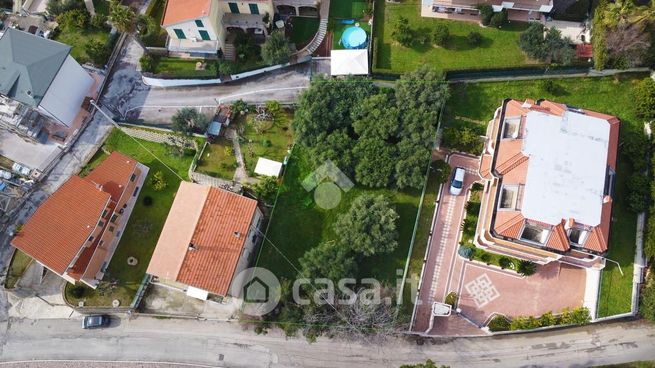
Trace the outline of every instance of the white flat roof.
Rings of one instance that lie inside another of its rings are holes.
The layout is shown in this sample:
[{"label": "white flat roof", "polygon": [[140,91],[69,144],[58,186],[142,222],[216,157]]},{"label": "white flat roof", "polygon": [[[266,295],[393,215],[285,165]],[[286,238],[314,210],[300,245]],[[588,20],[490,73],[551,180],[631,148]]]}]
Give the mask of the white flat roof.
[{"label": "white flat roof", "polygon": [[339,75],[367,75],[369,71],[368,66],[368,53],[367,49],[354,49],[352,50],[331,50],[331,57],[330,64],[332,76]]},{"label": "white flat roof", "polygon": [[261,157],[259,158],[254,171],[257,174],[266,176],[279,177],[283,163],[271,160]]},{"label": "white flat roof", "polygon": [[568,111],[561,117],[531,110],[526,116],[526,132],[522,150],[525,155],[529,156],[527,176],[522,205],[522,212],[524,217],[554,225],[571,218],[580,223],[591,226],[599,225],[601,218],[609,142],[610,125],[606,120],[574,112]]}]

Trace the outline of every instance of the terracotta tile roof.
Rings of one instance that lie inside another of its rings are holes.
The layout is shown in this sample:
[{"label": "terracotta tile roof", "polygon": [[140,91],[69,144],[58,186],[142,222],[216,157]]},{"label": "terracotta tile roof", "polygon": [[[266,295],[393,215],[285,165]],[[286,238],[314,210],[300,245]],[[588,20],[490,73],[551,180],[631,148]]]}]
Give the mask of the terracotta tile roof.
[{"label": "terracotta tile roof", "polygon": [[491,166],[493,158],[494,157],[490,154],[484,154],[481,158],[480,168],[479,169],[479,173],[482,178],[489,179],[491,178]]},{"label": "terracotta tile roof", "polygon": [[522,214],[517,212],[517,214],[508,220],[503,223],[499,224],[495,226],[495,231],[499,234],[503,236],[515,239],[519,237],[522,228],[525,220]]},{"label": "terracotta tile roof", "polygon": [[164,27],[191,20],[208,16],[211,8],[212,0],[168,0],[167,2],[164,16],[162,20],[162,25]]},{"label": "terracotta tile roof", "polygon": [[564,228],[563,222],[553,227],[551,233],[545,247],[560,251],[566,251],[570,249],[569,239]]},{"label": "terracotta tile roof", "polygon": [[599,226],[596,226],[591,232],[585,241],[584,248],[601,253],[605,252],[607,249],[607,243],[606,236],[603,232]]},{"label": "terracotta tile roof", "polygon": [[157,244],[147,269],[147,273],[167,280],[176,280],[199,219],[211,187],[202,186],[188,182],[181,182],[161,233]]},{"label": "terracotta tile roof", "polygon": [[110,195],[89,182],[77,176],[73,176],[67,181],[40,206],[25,225],[20,233],[16,235],[12,241],[12,245],[29,255],[56,273],[63,274],[89,237],[95,227],[110,199]]},{"label": "terracotta tile roof", "polygon": [[[170,213],[147,272],[163,278],[165,274],[175,281],[221,295],[227,295],[242,251],[247,239],[250,227],[256,212],[257,205],[256,201],[225,190],[188,183],[182,183]],[[178,210],[177,205],[178,201],[184,201],[195,212],[199,206],[202,212],[189,214]],[[174,242],[167,241],[163,236],[174,231],[185,233]],[[172,253],[160,251],[160,244],[176,250]],[[175,258],[167,261],[163,260],[163,257]],[[194,249],[189,249],[192,243]],[[196,203],[189,203],[190,199]],[[207,193],[202,195],[197,193]]]},{"label": "terracotta tile roof", "polygon": [[121,153],[114,151],[97,167],[86,176],[85,179],[101,186],[104,191],[109,193],[114,201],[118,201],[137,165],[137,161]]},{"label": "terracotta tile roof", "polygon": [[525,156],[522,152],[518,152],[509,158],[505,161],[496,166],[496,171],[501,175],[507,174],[510,171],[519,166],[523,163],[528,161],[529,157]]}]

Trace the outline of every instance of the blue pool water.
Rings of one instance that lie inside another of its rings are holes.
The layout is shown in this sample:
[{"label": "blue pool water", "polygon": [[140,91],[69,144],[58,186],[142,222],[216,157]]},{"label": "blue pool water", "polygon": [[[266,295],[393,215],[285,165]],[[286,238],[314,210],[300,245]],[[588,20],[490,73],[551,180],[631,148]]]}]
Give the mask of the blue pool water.
[{"label": "blue pool water", "polygon": [[361,49],[366,47],[367,41],[367,36],[366,32],[361,28],[357,26],[353,26],[345,29],[343,33],[340,41],[343,47],[347,49]]}]

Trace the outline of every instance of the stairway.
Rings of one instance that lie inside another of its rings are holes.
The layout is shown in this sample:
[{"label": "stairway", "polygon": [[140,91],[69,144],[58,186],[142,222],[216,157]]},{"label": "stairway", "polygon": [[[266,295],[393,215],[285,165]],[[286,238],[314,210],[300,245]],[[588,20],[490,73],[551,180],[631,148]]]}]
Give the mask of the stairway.
[{"label": "stairway", "polygon": [[302,49],[297,52],[296,55],[298,59],[305,57],[311,56],[319,47],[322,43],[327,33],[329,13],[330,4],[330,0],[321,0],[319,9],[320,21],[318,31],[315,35],[310,43]]},{"label": "stairway", "polygon": [[232,61],[236,60],[236,50],[234,44],[230,43],[225,43],[222,52],[223,50],[223,56],[224,60],[228,60]]}]

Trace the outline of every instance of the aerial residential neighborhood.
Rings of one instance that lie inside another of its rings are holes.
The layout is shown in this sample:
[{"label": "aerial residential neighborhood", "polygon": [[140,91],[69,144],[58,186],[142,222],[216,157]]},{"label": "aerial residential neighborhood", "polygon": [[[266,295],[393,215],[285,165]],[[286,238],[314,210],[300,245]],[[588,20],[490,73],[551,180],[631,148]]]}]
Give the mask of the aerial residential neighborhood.
[{"label": "aerial residential neighborhood", "polygon": [[653,126],[655,119],[655,3],[647,0],[541,0],[520,2],[451,0],[0,0],[0,364],[10,367],[404,367],[655,367],[655,166]]}]

